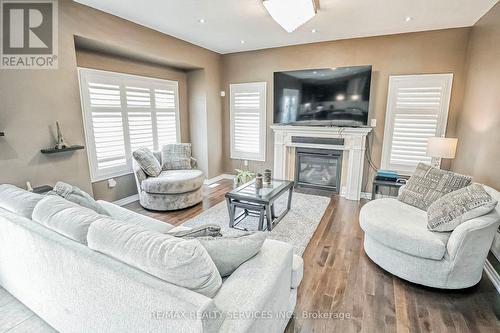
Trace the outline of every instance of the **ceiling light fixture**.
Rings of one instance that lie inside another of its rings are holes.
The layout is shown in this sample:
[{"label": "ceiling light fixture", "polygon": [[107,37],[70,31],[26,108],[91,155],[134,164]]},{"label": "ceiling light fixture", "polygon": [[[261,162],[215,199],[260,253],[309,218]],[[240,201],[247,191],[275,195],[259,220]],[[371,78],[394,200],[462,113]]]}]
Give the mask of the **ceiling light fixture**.
[{"label": "ceiling light fixture", "polygon": [[245,40],[241,40],[240,42],[241,44],[245,44]]},{"label": "ceiling light fixture", "polygon": [[290,33],[297,29],[300,26],[314,17],[316,13],[315,5],[313,0],[264,0],[263,4],[266,9],[274,20],[283,27],[283,29]]},{"label": "ceiling light fixture", "polygon": [[311,31],[312,33],[316,33],[318,31],[316,29],[312,29]]},{"label": "ceiling light fixture", "polygon": [[205,19],[201,18],[198,20],[198,22],[203,24],[204,22],[205,24]]},{"label": "ceiling light fixture", "polygon": [[408,22],[412,20],[412,17],[408,16],[406,17],[405,18],[405,22]]}]

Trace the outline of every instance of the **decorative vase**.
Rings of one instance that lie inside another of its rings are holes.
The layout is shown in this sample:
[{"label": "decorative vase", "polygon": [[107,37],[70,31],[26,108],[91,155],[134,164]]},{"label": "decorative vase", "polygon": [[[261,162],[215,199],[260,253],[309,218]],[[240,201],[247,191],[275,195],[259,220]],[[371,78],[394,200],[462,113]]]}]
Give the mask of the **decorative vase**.
[{"label": "decorative vase", "polygon": [[268,184],[267,185],[271,184],[271,178],[272,174],[270,169],[265,169],[264,172],[264,184]]},{"label": "decorative vase", "polygon": [[255,179],[255,188],[257,189],[261,189],[263,186],[263,178],[262,174],[258,173],[257,172]]}]

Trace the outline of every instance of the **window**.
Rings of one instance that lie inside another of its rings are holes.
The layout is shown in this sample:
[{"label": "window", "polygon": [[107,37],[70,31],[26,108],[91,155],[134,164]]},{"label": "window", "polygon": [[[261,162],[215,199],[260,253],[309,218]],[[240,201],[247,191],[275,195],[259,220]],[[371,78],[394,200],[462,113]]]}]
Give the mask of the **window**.
[{"label": "window", "polygon": [[419,162],[431,163],[431,158],[426,155],[427,141],[429,137],[445,136],[453,74],[432,74],[430,75],[416,75],[390,76],[383,147],[381,168],[387,170],[393,170],[403,174],[412,174]]},{"label": "window", "polygon": [[230,122],[231,144],[231,158],[248,160],[265,161],[266,123],[266,82],[256,82],[254,83],[230,84]]},{"label": "window", "polygon": [[125,174],[132,172],[131,163],[131,153],[140,147],[146,147],[156,150],[165,144],[179,142],[178,87],[178,82],[90,69],[79,68],[80,85],[87,149],[92,181],[97,181]]}]

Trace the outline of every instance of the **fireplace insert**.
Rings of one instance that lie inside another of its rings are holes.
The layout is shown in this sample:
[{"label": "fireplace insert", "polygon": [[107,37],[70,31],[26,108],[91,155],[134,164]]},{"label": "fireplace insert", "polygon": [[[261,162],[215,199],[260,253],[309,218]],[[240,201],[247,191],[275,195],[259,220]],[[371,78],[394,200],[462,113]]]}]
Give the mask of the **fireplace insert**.
[{"label": "fireplace insert", "polygon": [[342,150],[334,150],[310,148],[296,148],[295,182],[297,187],[305,187],[331,191],[335,193],[340,193],[342,154]]}]

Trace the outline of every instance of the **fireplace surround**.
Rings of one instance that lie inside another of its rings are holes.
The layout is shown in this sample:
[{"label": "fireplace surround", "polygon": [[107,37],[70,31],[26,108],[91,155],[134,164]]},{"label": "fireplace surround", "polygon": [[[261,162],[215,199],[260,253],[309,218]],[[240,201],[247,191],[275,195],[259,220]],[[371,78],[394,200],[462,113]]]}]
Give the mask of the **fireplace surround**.
[{"label": "fireplace surround", "polygon": [[300,148],[322,149],[329,150],[341,151],[342,153],[340,185],[338,191],[340,195],[350,200],[359,200],[361,196],[361,189],[363,173],[366,137],[372,129],[371,127],[336,127],[280,125],[276,124],[271,126],[274,133],[274,177],[289,180],[295,180],[296,158],[296,151]]}]

